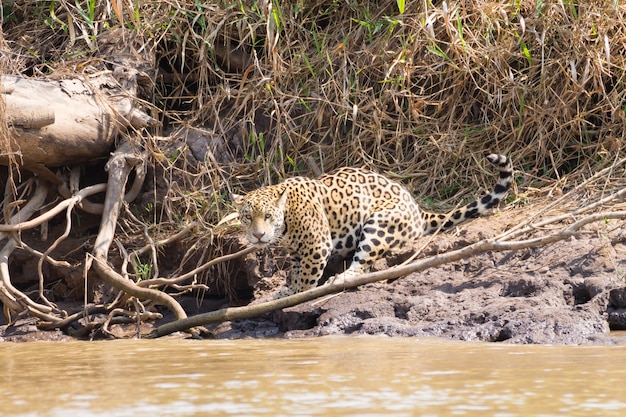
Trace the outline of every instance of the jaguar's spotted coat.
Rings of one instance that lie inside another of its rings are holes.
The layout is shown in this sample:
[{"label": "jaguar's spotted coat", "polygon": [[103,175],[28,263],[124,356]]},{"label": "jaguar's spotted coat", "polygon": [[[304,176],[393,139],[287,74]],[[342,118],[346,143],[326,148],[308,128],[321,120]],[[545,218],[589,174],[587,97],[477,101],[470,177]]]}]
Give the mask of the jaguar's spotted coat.
[{"label": "jaguar's spotted coat", "polygon": [[402,185],[379,174],[356,168],[343,168],[314,180],[304,177],[289,178],[281,184],[260,188],[243,196],[233,195],[233,201],[238,208],[241,223],[247,239],[254,245],[277,243],[289,250],[293,262],[289,290],[281,295],[303,291],[316,286],[331,255],[335,254],[344,257],[354,252],[351,264],[341,277],[355,276],[368,270],[376,259],[392,249],[401,247],[407,243],[438,229],[446,229],[477,216],[486,210],[497,205],[505,195],[513,180],[512,164],[505,156],[493,154],[487,156],[488,160],[499,167],[499,179],[491,192],[459,209],[446,214],[428,213],[421,210],[411,195]]}]

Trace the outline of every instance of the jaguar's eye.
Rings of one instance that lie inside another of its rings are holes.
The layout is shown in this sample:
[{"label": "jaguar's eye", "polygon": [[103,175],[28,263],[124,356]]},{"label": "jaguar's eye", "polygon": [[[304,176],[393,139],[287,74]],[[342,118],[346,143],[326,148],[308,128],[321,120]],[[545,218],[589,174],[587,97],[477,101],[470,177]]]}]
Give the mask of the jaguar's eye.
[{"label": "jaguar's eye", "polygon": [[267,221],[270,221],[272,218],[271,214],[265,214],[264,218],[266,222]]},{"label": "jaguar's eye", "polygon": [[252,220],[252,215],[248,214],[244,214],[243,217],[244,220],[248,222],[251,222]]}]

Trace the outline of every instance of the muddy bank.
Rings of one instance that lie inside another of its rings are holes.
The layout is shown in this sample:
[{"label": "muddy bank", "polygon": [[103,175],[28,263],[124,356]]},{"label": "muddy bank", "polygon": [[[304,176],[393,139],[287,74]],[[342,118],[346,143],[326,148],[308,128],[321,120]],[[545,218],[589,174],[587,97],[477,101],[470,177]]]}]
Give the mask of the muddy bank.
[{"label": "muddy bank", "polygon": [[[392,336],[434,336],[469,341],[557,344],[626,344],[626,339],[608,335],[611,330],[626,329],[626,289],[624,281],[626,270],[626,235],[617,222],[594,225],[578,236],[549,246],[512,252],[490,252],[393,281],[373,284],[270,314],[258,319],[218,325],[210,328],[216,337],[265,337],[269,336],[304,337],[339,334],[382,334]],[[432,253],[458,248],[486,237],[492,237],[513,215],[494,221],[494,217],[478,219],[454,232],[438,236],[426,251]],[[257,297],[265,297],[283,283],[281,278],[264,278],[258,285]]]},{"label": "muddy bank", "polygon": [[[309,337],[340,334],[381,334],[398,337],[407,336],[435,336],[460,340],[515,343],[568,344],[626,344],[626,338],[609,335],[610,330],[626,329],[626,234],[623,222],[597,222],[574,238],[543,247],[512,252],[490,252],[388,282],[379,282],[252,319],[207,326],[209,336],[216,338],[272,337]],[[499,216],[476,219],[454,231],[436,237],[424,251],[426,255],[453,250],[494,235],[517,221],[525,213],[512,210]],[[285,271],[277,271],[271,257],[256,253],[241,262],[241,268],[247,270],[248,293],[253,290],[256,302],[270,297],[283,286]],[[46,340],[64,340],[71,337],[60,331],[46,332],[37,330],[34,319],[22,319],[14,327],[0,326],[0,340],[13,341]],[[227,301],[206,299],[201,304],[196,297],[181,300],[188,315],[219,309],[227,305]],[[136,329],[133,324],[118,324],[110,328],[120,336],[131,336]],[[142,325],[142,333],[172,318],[166,314],[163,319]],[[376,264],[380,269],[401,261],[401,256]]]}]

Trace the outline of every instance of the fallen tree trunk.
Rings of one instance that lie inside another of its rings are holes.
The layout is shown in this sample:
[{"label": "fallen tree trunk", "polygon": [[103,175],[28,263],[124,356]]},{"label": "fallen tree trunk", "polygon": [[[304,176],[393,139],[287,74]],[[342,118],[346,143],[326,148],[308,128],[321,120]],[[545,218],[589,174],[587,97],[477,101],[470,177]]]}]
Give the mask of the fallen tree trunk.
[{"label": "fallen tree trunk", "polygon": [[141,111],[134,104],[135,80],[125,72],[124,78],[111,72],[91,78],[59,80],[31,79],[8,75],[1,76],[0,91],[6,107],[6,121],[10,129],[8,136],[10,149],[4,149],[0,159],[1,164],[8,165],[11,157],[20,166],[37,173],[50,182],[59,183],[59,179],[47,168],[78,164],[106,156],[119,132],[130,129],[158,125],[157,121]]}]

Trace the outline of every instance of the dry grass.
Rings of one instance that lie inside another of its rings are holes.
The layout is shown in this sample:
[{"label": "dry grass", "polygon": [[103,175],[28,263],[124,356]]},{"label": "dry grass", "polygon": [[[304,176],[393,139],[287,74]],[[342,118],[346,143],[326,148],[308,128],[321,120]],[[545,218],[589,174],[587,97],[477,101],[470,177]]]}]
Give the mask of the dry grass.
[{"label": "dry grass", "polygon": [[[156,88],[143,96],[164,122],[165,130],[147,138],[159,173],[168,181],[164,210],[155,220],[216,219],[222,215],[228,189],[245,190],[297,174],[311,175],[345,165],[367,166],[403,180],[416,194],[445,205],[453,205],[478,186],[485,188],[494,181],[481,158],[487,152],[509,153],[521,174],[519,181],[525,197],[570,187],[624,156],[626,37],[626,5],[604,1],[528,1],[410,2],[401,14],[395,2],[358,2],[323,0],[264,3],[244,2],[143,1],[140,9],[115,9],[116,2],[104,1],[91,10],[83,3],[58,0],[49,9],[36,2],[4,8],[4,26],[13,66],[4,70],[40,76],[58,73],[98,71],[107,65],[98,58],[99,38],[110,29],[122,25],[146,39],[145,48],[154,52],[154,63],[148,63]],[[210,151],[199,162],[192,158],[184,138],[190,126],[201,127]],[[622,169],[607,181],[607,187],[621,186]],[[178,130],[178,139],[156,140]]]}]

